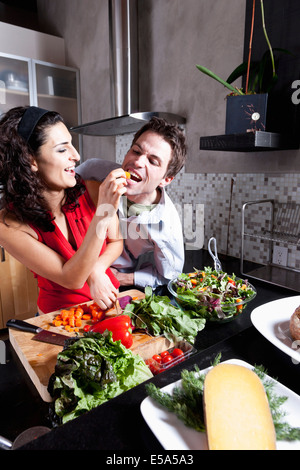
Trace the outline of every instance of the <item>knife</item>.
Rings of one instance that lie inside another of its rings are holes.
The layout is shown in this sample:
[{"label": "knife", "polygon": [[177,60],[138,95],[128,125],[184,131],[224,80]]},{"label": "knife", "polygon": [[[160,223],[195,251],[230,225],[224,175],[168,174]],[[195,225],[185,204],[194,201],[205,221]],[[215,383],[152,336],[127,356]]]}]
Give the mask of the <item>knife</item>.
[{"label": "knife", "polygon": [[64,346],[65,341],[71,338],[71,336],[63,335],[55,332],[49,331],[37,326],[18,319],[11,319],[7,321],[6,325],[8,328],[12,328],[27,332],[33,333],[36,335],[31,339],[38,341],[49,343],[57,345]]}]

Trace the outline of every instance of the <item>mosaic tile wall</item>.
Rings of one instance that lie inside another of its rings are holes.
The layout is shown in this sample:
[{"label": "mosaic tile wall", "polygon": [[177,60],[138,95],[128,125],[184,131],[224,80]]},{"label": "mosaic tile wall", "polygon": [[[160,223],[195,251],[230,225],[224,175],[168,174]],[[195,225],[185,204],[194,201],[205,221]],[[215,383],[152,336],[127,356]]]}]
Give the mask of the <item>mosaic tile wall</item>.
[{"label": "mosaic tile wall", "polygon": [[[184,236],[187,249],[207,248],[207,244],[210,237],[216,237],[218,252],[240,258],[241,254],[242,208],[246,202],[264,199],[273,199],[279,203],[300,205],[300,174],[285,174],[281,175],[267,174],[195,174],[187,173],[183,170],[174,180],[167,189],[168,194],[176,205],[182,218]],[[300,270],[300,213],[291,211],[287,213],[291,220],[290,227],[288,222],[283,226],[299,236],[291,238],[292,242],[282,242],[282,236],[276,244],[288,248],[288,256],[287,265],[292,268]],[[268,228],[271,218],[270,204],[247,206],[245,216],[247,233],[261,234],[261,228]],[[244,259],[268,265],[270,254],[270,241],[260,238],[247,236],[245,240],[244,253]],[[121,163],[132,141],[132,135],[118,136],[116,143],[116,161]]]}]

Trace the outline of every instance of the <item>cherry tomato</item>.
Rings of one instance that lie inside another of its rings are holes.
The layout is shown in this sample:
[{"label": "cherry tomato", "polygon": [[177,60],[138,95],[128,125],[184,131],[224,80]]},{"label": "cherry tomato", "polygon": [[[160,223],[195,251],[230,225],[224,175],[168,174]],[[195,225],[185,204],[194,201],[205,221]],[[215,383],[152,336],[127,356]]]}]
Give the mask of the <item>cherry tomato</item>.
[{"label": "cherry tomato", "polygon": [[84,329],[85,332],[88,332],[90,328],[90,325],[85,325],[83,329]]},{"label": "cherry tomato", "polygon": [[166,351],[161,352],[160,354],[161,358],[165,358],[163,357],[166,356],[170,354],[169,351],[166,350]]},{"label": "cherry tomato", "polygon": [[184,354],[182,350],[178,348],[174,348],[171,354],[173,354],[171,355],[175,358],[185,355]]},{"label": "cherry tomato", "polygon": [[163,364],[169,363],[170,362],[174,360],[173,356],[170,354],[168,354],[164,356],[162,360]]},{"label": "cherry tomato", "polygon": [[152,359],[154,358],[150,358],[150,359],[145,360],[146,365],[148,366],[153,375],[156,375],[161,372],[160,370],[160,366]]},{"label": "cherry tomato", "polygon": [[145,359],[145,364],[149,366],[150,368],[153,363],[153,359],[151,358],[146,360]]},{"label": "cherry tomato", "polygon": [[162,359],[160,355],[158,354],[156,354],[152,356],[152,359],[155,361],[160,364],[162,361]]}]

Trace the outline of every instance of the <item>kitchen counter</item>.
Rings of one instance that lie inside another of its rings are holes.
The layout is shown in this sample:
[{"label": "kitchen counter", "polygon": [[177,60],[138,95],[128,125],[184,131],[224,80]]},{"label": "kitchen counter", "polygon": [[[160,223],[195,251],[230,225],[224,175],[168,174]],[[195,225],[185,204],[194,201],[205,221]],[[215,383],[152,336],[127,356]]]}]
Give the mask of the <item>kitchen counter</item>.
[{"label": "kitchen counter", "polygon": [[[162,387],[179,379],[182,369],[194,369],[195,363],[201,369],[208,367],[220,351],[222,355],[222,361],[233,358],[240,359],[254,365],[261,364],[267,369],[267,373],[292,390],[300,396],[299,365],[294,363],[290,357],[271,344],[251,325],[250,312],[259,305],[275,300],[300,294],[292,291],[254,280],[250,280],[257,289],[257,296],[247,307],[241,316],[232,322],[221,325],[208,324],[197,336],[195,344],[197,353],[182,363],[151,379],[157,386]],[[163,449],[154,435],[149,429],[140,412],[140,404],[146,396],[145,384],[141,384],[65,425],[53,429],[48,433],[22,447],[23,450],[82,450],[131,451],[161,453]],[[49,419],[49,404],[43,402],[10,344],[7,338],[7,330],[1,330],[0,338],[6,342],[6,364],[0,364],[0,391],[1,395],[0,410],[0,434],[12,441],[24,430],[37,425],[51,426]],[[190,271],[195,267],[212,266],[212,260],[205,250],[187,251],[184,272]],[[239,260],[220,255],[223,270],[239,275]],[[163,288],[159,293],[165,293]]]}]

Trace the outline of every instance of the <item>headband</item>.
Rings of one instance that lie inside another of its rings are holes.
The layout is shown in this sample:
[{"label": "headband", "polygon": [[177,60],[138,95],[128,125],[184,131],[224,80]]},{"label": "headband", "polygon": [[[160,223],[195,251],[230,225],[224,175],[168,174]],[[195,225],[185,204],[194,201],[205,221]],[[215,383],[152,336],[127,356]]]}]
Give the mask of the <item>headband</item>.
[{"label": "headband", "polygon": [[44,115],[50,111],[37,107],[33,106],[29,106],[31,107],[28,107],[19,123],[18,128],[18,134],[28,143],[29,140],[35,128],[39,121],[42,117]]}]

